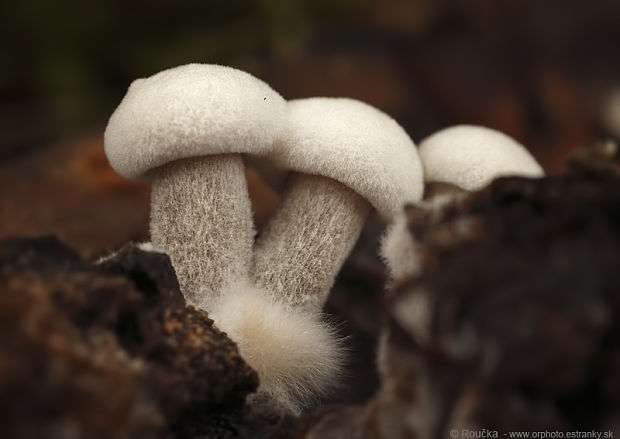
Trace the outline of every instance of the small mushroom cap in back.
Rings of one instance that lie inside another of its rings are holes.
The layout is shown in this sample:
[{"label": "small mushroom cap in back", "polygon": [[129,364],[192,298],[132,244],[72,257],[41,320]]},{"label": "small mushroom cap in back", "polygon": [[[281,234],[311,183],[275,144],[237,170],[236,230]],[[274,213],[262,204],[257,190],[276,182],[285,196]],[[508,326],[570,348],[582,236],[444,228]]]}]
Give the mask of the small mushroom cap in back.
[{"label": "small mushroom cap in back", "polygon": [[544,173],[541,167],[526,149],[526,148],[508,136],[495,130],[479,126],[459,125],[444,129],[431,135],[420,143],[419,153],[424,167],[424,178],[427,183],[448,183],[469,191],[476,191],[490,183],[493,179],[504,176],[542,177]]},{"label": "small mushroom cap in back", "polygon": [[390,218],[406,203],[420,201],[423,191],[422,169],[416,146],[400,125],[386,114],[367,104],[348,98],[310,98],[288,101],[289,117],[287,129],[270,157],[285,169],[331,178],[350,188],[370,202],[383,217]]},{"label": "small mushroom cap in back", "polygon": [[119,174],[131,179],[138,179],[151,169],[179,159],[216,154],[235,153],[261,153],[270,148],[282,129],[286,113],[286,103],[281,96],[262,81],[243,71],[218,65],[190,64],[163,71],[145,79],[139,79],[133,82],[124,98],[109,120],[104,139],[106,154],[111,165]]}]

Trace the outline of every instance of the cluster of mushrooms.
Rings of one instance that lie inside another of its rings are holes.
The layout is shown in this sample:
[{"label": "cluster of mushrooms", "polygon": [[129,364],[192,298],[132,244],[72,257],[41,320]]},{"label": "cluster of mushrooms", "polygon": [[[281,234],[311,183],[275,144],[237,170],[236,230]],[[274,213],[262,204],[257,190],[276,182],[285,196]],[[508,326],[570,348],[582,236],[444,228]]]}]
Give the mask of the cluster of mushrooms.
[{"label": "cluster of mushrooms", "polygon": [[[124,178],[151,182],[150,243],[145,248],[168,254],[188,304],[206,310],[216,325],[235,341],[244,359],[258,372],[261,384],[253,403],[272,404],[295,414],[336,385],[343,365],[342,342],[321,313],[333,282],[361,232],[368,214],[374,208],[396,232],[398,215],[405,204],[423,202],[423,196],[438,197],[453,193],[478,190],[500,175],[542,176],[542,169],[521,145],[501,133],[482,127],[458,126],[442,130],[416,145],[398,123],[374,107],[352,99],[323,97],[286,101],[263,81],[236,69],[217,65],[189,64],[134,81],[109,122],[105,134],[105,151],[111,165]],[[281,203],[257,239],[245,173],[246,160],[260,160],[287,174]],[[412,251],[388,233],[384,240],[384,252],[393,279],[411,270],[399,253]]]}]

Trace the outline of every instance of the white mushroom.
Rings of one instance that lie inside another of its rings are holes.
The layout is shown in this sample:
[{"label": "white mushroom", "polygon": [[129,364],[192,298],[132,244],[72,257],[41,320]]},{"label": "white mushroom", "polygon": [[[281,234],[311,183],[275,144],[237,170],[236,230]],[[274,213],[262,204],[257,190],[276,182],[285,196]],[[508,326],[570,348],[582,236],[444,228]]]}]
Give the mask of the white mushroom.
[{"label": "white mushroom", "polygon": [[384,218],[391,218],[405,203],[418,201],[423,193],[422,169],[415,146],[401,126],[390,117],[373,107],[358,101],[342,98],[311,98],[290,101],[287,130],[271,156],[279,166],[298,172],[292,179],[281,204],[259,238],[255,249],[253,271],[256,284],[284,299],[290,306],[310,312],[320,311],[337,274],[360,234],[371,207],[375,207]]},{"label": "white mushroom", "polygon": [[419,200],[423,190],[422,170],[415,146],[401,127],[385,114],[363,103],[347,99],[314,98],[289,102],[288,126],[274,148],[266,157],[275,165],[295,172],[281,203],[265,228],[255,247],[252,273],[256,286],[227,293],[213,314],[215,321],[237,341],[242,355],[258,372],[262,384],[254,400],[275,400],[276,405],[295,413],[332,388],[338,379],[343,361],[340,343],[331,327],[322,319],[321,309],[336,275],[358,237],[370,208],[374,206],[386,217],[391,217],[404,203]]},{"label": "white mushroom", "polygon": [[241,153],[259,153],[269,149],[281,130],[286,111],[286,102],[265,83],[246,73],[232,68],[214,65],[190,64],[161,72],[148,78],[135,80],[110,120],[105,133],[105,150],[111,165],[120,174],[131,179],[151,180],[152,187],[150,232],[152,244],[170,256],[183,293],[190,304],[208,310],[221,293],[234,285],[248,280],[254,232],[251,207]]},{"label": "white mushroom", "polygon": [[[482,126],[460,125],[443,129],[420,142],[419,153],[424,169],[425,199],[417,206],[430,212],[429,220],[440,211],[442,205],[469,192],[480,190],[496,178],[503,176],[542,177],[544,173],[541,167],[524,147],[503,133]],[[405,213],[400,213],[382,238],[381,253],[389,272],[388,288],[420,273],[420,257],[419,244],[411,237]]]},{"label": "white mushroom", "polygon": [[457,188],[464,191],[476,191],[490,183],[493,179],[504,176],[542,177],[544,173],[541,167],[527,150],[527,149],[508,136],[498,131],[479,126],[467,125],[458,125],[441,130],[420,142],[419,153],[424,169],[424,176],[426,184],[430,186],[430,191],[440,192],[451,191]]},{"label": "white mushroom", "polygon": [[349,99],[314,98],[289,102],[288,124],[284,134],[267,158],[283,169],[296,171],[279,207],[270,220],[255,246],[252,274],[257,287],[226,295],[226,299],[215,312],[215,320],[237,340],[243,355],[258,372],[261,382],[257,400],[266,396],[296,414],[313,399],[331,389],[339,377],[342,363],[340,344],[331,327],[322,320],[320,312],[336,275],[359,235],[371,207],[375,206],[388,219],[406,203],[419,200],[423,192],[422,169],[415,146],[401,127],[387,115],[368,105]]}]

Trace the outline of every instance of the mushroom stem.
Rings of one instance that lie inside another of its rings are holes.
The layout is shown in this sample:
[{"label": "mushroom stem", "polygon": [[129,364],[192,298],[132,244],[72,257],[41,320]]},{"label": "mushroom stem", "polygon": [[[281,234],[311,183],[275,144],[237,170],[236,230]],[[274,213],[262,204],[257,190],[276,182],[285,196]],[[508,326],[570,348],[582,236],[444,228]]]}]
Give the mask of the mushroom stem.
[{"label": "mushroom stem", "polygon": [[359,236],[371,207],[370,203],[352,190],[332,179],[320,176],[297,174],[293,178],[281,203],[258,240],[254,252],[253,275],[256,285],[263,288],[290,306],[310,312],[319,312],[325,301],[336,276]]},{"label": "mushroom stem", "polygon": [[248,278],[251,259],[254,234],[251,204],[245,178],[243,161],[240,154],[227,154],[206,157],[177,160],[151,171],[152,184],[150,229],[152,244],[166,252],[170,257],[182,291],[188,303],[208,311],[222,291]]}]

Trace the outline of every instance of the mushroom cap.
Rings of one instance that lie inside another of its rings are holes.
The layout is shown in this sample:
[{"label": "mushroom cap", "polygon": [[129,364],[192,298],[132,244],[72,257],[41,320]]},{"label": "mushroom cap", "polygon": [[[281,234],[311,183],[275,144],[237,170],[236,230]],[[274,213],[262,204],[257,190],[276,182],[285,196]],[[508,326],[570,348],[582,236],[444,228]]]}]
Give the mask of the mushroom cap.
[{"label": "mushroom cap", "polygon": [[497,177],[510,175],[514,176],[539,177],[545,175],[543,170],[526,148],[505,134],[485,127],[469,125],[458,125],[443,129],[426,138],[420,144],[419,152],[424,168],[424,178],[427,183],[445,183],[452,184],[469,191],[479,190]]},{"label": "mushroom cap", "polygon": [[149,170],[175,160],[192,157],[228,153],[260,153],[270,148],[282,129],[286,116],[286,101],[265,83],[249,74],[233,68],[216,65],[190,64],[163,71],[145,79],[138,79],[133,82],[124,98],[109,120],[104,136],[105,152],[112,167],[122,176],[132,179],[139,179]]},{"label": "mushroom cap", "polygon": [[423,193],[422,168],[416,146],[401,126],[389,116],[368,104],[351,99],[318,97],[288,101],[289,119],[286,129],[270,157],[281,167],[300,172],[332,178],[353,190],[371,203],[383,217],[391,218],[406,203],[419,201]]}]

